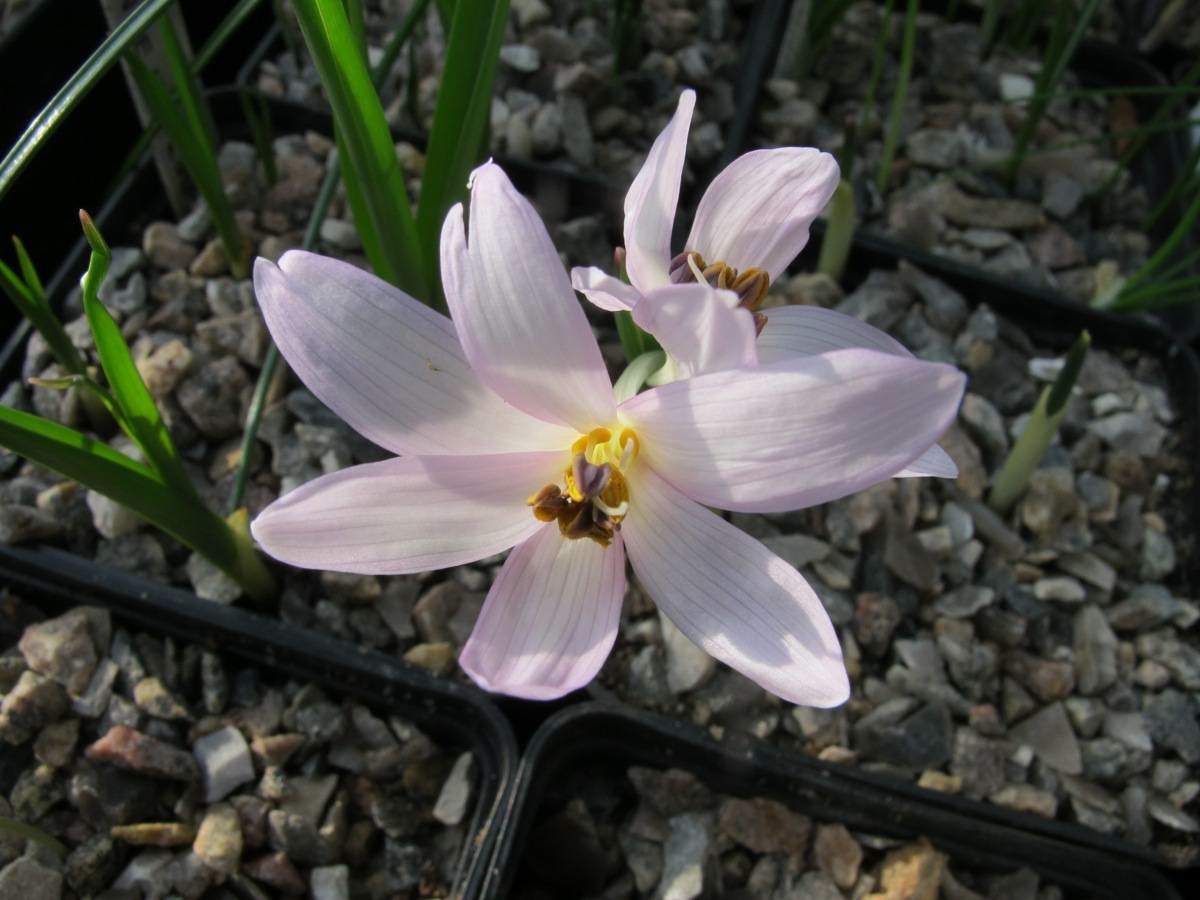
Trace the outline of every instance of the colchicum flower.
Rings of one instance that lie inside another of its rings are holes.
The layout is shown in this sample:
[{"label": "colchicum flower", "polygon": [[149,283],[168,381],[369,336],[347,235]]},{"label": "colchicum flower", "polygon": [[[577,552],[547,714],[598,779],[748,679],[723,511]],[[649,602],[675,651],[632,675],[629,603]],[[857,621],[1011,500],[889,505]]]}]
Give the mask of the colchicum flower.
[{"label": "colchicum flower", "polygon": [[[696,100],[693,90],[682,91],[674,116],[658,136],[624,199],[624,234],[628,285],[594,267],[572,269],[572,284],[594,304],[609,311],[630,311],[637,325],[655,336],[668,355],[668,374],[657,376],[658,382],[726,369],[764,364],[841,349],[866,348],[911,358],[909,351],[885,333],[853,317],[818,307],[788,306],[758,311],[770,285],[783,273],[808,242],[811,224],[826,206],[838,184],[841,173],[833,156],[814,148],[792,147],[748,151],[718,174],[703,194],[683,250],[672,257],[670,241],[680,190],[689,127]],[[943,450],[932,442],[925,452],[895,477],[957,477],[957,467]],[[696,291],[703,282],[722,290]]]},{"label": "colchicum flower", "polygon": [[459,663],[474,680],[487,689],[530,698],[555,698],[592,680],[614,643],[625,586],[625,559],[660,610],[700,647],[788,701],[819,706],[838,705],[848,697],[848,684],[836,633],[817,596],[795,569],[706,507],[753,512],[783,511],[835,499],[892,476],[913,461],[954,419],[965,381],[953,367],[857,348],[708,374],[659,387],[618,403],[594,338],[544,226],[498,167],[489,163],[473,173],[468,231],[461,205],[452,209],[442,229],[442,275],[452,321],[349,264],[292,250],[277,265],[258,259],[254,283],[269,329],[289,363],[314,394],[367,438],[399,456],[322,476],[277,500],[253,522],[253,534],[271,556],[302,567],[373,574],[412,573],[464,564],[513,548],[492,586]]}]

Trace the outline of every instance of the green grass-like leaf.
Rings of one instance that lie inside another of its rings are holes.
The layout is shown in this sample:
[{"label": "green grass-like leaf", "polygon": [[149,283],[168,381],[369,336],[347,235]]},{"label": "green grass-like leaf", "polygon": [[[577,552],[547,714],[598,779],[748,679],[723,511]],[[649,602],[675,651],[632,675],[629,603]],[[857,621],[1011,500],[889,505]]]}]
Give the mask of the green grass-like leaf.
[{"label": "green grass-like leaf", "polygon": [[428,284],[438,284],[438,247],[442,222],[451,206],[465,198],[468,174],[480,160],[480,149],[490,118],[493,79],[508,17],[509,0],[476,1],[456,4],[427,152],[417,216],[417,226],[426,265]]},{"label": "green grass-like leaf", "polygon": [[119,327],[98,297],[99,287],[107,273],[110,257],[107,245],[85,214],[81,213],[92,254],[82,285],[84,311],[92,332],[100,362],[119,413],[118,421],[138,446],[165,483],[180,497],[199,503],[199,498],[152,397],[142,379]]},{"label": "green grass-like leaf", "polygon": [[27,165],[70,112],[95,86],[103,76],[121,56],[174,0],[143,0],[111,33],[100,46],[58,92],[52,100],[34,117],[0,164],[0,197],[4,196]]},{"label": "green grass-like leaf", "polygon": [[916,32],[916,22],[919,11],[919,0],[908,0],[906,10],[899,68],[884,138],[879,169],[877,175],[877,185],[880,193],[884,193],[891,176],[891,168],[898,145],[913,63]]},{"label": "green grass-like leaf", "polygon": [[310,53],[317,68],[333,112],[339,139],[344,148],[343,171],[353,169],[352,179],[365,189],[358,191],[358,203],[350,203],[356,223],[375,273],[411,294],[427,301],[432,297],[426,269],[421,258],[421,245],[408,199],[407,190],[384,112],[341,0],[296,0],[294,8]]},{"label": "green grass-like leaf", "polygon": [[1063,75],[1087,29],[1089,22],[1099,8],[1100,0],[1088,0],[1081,11],[1075,11],[1073,5],[1065,0],[1057,0],[1056,19],[1050,42],[1035,86],[1035,90],[1016,140],[1015,146],[1008,163],[1007,175],[1010,182],[1014,180],[1027,155],[1028,149],[1038,126]]},{"label": "green grass-like leaf", "polygon": [[1012,447],[1000,470],[994,477],[988,501],[994,509],[1006,513],[1027,489],[1030,476],[1040,463],[1054,438],[1065,414],[1068,399],[1084,363],[1090,344],[1090,334],[1085,330],[1079,336],[1069,351],[1063,367],[1051,386],[1043,390],[1024,429]]},{"label": "green grass-like leaf", "polygon": [[[148,105],[159,122],[208,207],[214,227],[223,242],[231,270],[236,278],[244,277],[247,272],[245,247],[223,184],[215,149],[194,102],[177,104],[165,86],[142,59],[133,53],[127,57],[130,72]],[[189,93],[186,84],[178,85],[180,95],[185,97]]]},{"label": "green grass-like leaf", "polygon": [[20,276],[0,260],[0,287],[22,314],[45,339],[50,350],[60,365],[70,373],[78,375],[86,375],[86,366],[81,356],[66,333],[61,323],[50,307],[40,281],[22,244],[14,236],[21,272]]},{"label": "green grass-like leaf", "polygon": [[89,436],[25,412],[0,405],[0,444],[20,455],[47,467],[123,505],[204,556],[240,582],[250,595],[262,600],[270,597],[273,589],[269,574],[256,557],[248,557],[244,548],[240,547],[237,533],[222,519],[199,503],[181,503],[178,496],[150,467],[135,461]]}]

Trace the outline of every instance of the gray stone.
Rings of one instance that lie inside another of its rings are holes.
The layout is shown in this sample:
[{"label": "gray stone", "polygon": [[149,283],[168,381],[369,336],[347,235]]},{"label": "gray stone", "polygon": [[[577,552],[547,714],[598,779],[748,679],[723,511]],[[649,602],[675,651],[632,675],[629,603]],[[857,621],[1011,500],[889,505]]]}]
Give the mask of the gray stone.
[{"label": "gray stone", "polygon": [[1094,694],[1102,691],[1114,683],[1117,677],[1117,640],[1103,612],[1096,606],[1090,604],[1081,608],[1074,618],[1074,660],[1078,690],[1084,694]]},{"label": "gray stone", "polygon": [[1003,417],[993,404],[982,396],[972,393],[966,393],[963,399],[959,414],[971,435],[993,459],[1000,460],[1008,453],[1009,439],[1005,429]]},{"label": "gray stone", "polygon": [[207,363],[195,373],[182,381],[175,393],[181,407],[204,437],[211,440],[223,440],[240,433],[243,421],[242,408],[242,394],[250,388],[249,378],[235,357],[227,356]]},{"label": "gray stone", "polygon": [[626,864],[634,879],[634,883],[638,891],[644,894],[651,892],[661,879],[663,867],[663,857],[661,844],[632,835],[627,830],[620,830],[617,836]]},{"label": "gray stone", "polygon": [[190,717],[188,710],[162,683],[158,677],[148,677],[140,680],[134,687],[134,700],[138,709],[152,717],[166,720],[187,721]]},{"label": "gray stone", "polygon": [[581,168],[587,169],[595,166],[595,148],[586,107],[583,99],[573,94],[567,94],[560,97],[559,102],[563,148],[571,161]]},{"label": "gray stone", "polygon": [[76,696],[86,689],[97,664],[97,642],[106,642],[111,629],[106,610],[79,608],[70,611],[58,617],[28,626],[23,633],[18,645],[27,665],[33,670],[54,680],[64,687],[71,695]]},{"label": "gray stone", "polygon": [[853,730],[855,748],[866,757],[889,763],[898,767],[915,770],[938,767],[951,757],[954,732],[949,710],[943,704],[931,703],[901,720],[892,719],[891,710],[885,710],[886,703],[855,723]]},{"label": "gray stone", "polygon": [[345,865],[314,867],[310,874],[310,888],[313,900],[350,900],[350,889],[349,868]]},{"label": "gray stone", "polygon": [[1173,544],[1168,536],[1152,528],[1146,528],[1143,538],[1138,576],[1147,581],[1160,581],[1166,578],[1176,567],[1176,556]]},{"label": "gray stone", "polygon": [[499,53],[500,61],[514,70],[523,73],[531,73],[537,71],[541,66],[541,60],[540,55],[536,49],[527,45],[516,44],[501,46]]},{"label": "gray stone", "polygon": [[0,871],[0,900],[58,900],[62,895],[62,874],[30,856],[23,856],[10,863]]},{"label": "gray stone", "polygon": [[1044,210],[1056,218],[1066,219],[1073,215],[1085,195],[1084,186],[1076,179],[1062,173],[1051,172],[1047,174],[1043,180],[1041,203]]},{"label": "gray stone", "polygon": [[1153,746],[1144,716],[1138,712],[1120,712],[1109,710],[1105,718],[1103,728],[1104,735],[1120,742],[1132,750],[1152,753]]},{"label": "gray stone", "polygon": [[167,222],[153,222],[143,232],[143,250],[151,265],[164,269],[186,269],[191,265],[197,254],[196,248],[181,238],[175,225]]},{"label": "gray stone", "polygon": [[934,603],[934,611],[939,615],[952,619],[962,619],[969,618],[992,603],[995,598],[995,592],[992,588],[968,584],[943,595]]},{"label": "gray stone", "polygon": [[1038,579],[1033,586],[1034,594],[1039,600],[1073,604],[1082,603],[1086,598],[1086,592],[1083,586],[1075,579],[1067,576],[1052,576]]},{"label": "gray stone", "polygon": [[1110,625],[1118,631],[1144,631],[1156,628],[1172,620],[1180,608],[1179,603],[1166,588],[1160,585],[1137,585],[1127,599],[1110,607],[1107,614]]},{"label": "gray stone", "polygon": [[111,659],[106,657],[99,661],[94,670],[87,686],[72,702],[72,711],[77,715],[87,718],[97,718],[103,714],[109,703],[113,687],[119,668]]},{"label": "gray stone", "polygon": [[707,865],[713,825],[711,816],[699,813],[685,813],[668,820],[668,834],[663,847],[663,872],[656,895],[657,900],[691,900],[703,895],[705,888],[705,872]]},{"label": "gray stone", "polygon": [[548,103],[539,108],[532,121],[530,131],[533,152],[539,155],[548,156],[555,154],[562,145],[562,114],[558,105],[554,103]]},{"label": "gray stone", "polygon": [[1114,783],[1123,775],[1129,762],[1130,753],[1124,744],[1112,738],[1100,737],[1080,742],[1084,776],[1095,781]]},{"label": "gray stone", "polygon": [[1095,554],[1086,551],[1082,552],[1062,554],[1056,562],[1058,568],[1107,593],[1112,591],[1116,583],[1116,572],[1114,568]]},{"label": "gray stone", "polygon": [[241,732],[233,726],[226,727],[197,739],[192,749],[204,783],[206,802],[212,803],[223,799],[239,786],[253,780],[256,776],[249,748]]},{"label": "gray stone", "polygon": [[1080,775],[1083,771],[1082,753],[1062,703],[1053,703],[1011,728],[1008,735],[1013,742],[1030,746],[1046,764],[1061,772],[1072,775]]},{"label": "gray stone", "polygon": [[946,677],[944,662],[936,643],[928,638],[922,638],[914,640],[904,639],[896,640],[893,644],[893,648],[901,662],[915,674],[925,679],[936,681],[945,681]]},{"label": "gray stone", "polygon": [[962,160],[964,148],[962,135],[957,132],[944,129],[928,128],[916,130],[908,135],[905,145],[908,158],[915,164],[939,170],[953,168]]},{"label": "gray stone", "polygon": [[320,237],[322,241],[344,251],[354,252],[362,249],[362,243],[356,227],[352,222],[334,218],[326,218],[322,223],[320,229]]},{"label": "gray stone", "polygon": [[989,800],[998,805],[1024,812],[1036,814],[1048,818],[1054,818],[1057,811],[1057,799],[1053,792],[1027,784],[1007,784],[989,796]]},{"label": "gray stone", "polygon": [[230,605],[242,596],[243,590],[239,583],[209,560],[196,552],[189,556],[186,566],[187,577],[198,597],[224,605]]},{"label": "gray stone", "polygon": [[1192,698],[1182,692],[1172,689],[1146,698],[1143,708],[1146,726],[1154,742],[1161,747],[1175,751],[1187,763],[1194,766],[1200,762],[1200,725],[1197,707]]},{"label": "gray stone", "polygon": [[712,675],[716,669],[716,660],[695,644],[659,610],[659,619],[666,658],[666,674],[667,684],[672,693],[681,694],[691,691],[705,683]]},{"label": "gray stone", "polygon": [[25,743],[46,725],[59,719],[68,709],[68,698],[62,686],[50,679],[33,671],[27,670],[21,674],[16,684],[4,697],[0,707],[0,738],[12,745]]},{"label": "gray stone", "polygon": [[130,509],[99,493],[89,490],[86,495],[86,504],[91,511],[94,528],[104,537],[113,539],[136,532],[143,520]]},{"label": "gray stone", "polygon": [[1152,415],[1147,412],[1132,411],[1134,412],[1120,412],[1105,418],[1088,422],[1087,429],[1098,436],[1114,449],[1129,451],[1140,456],[1152,458],[1159,454],[1167,434],[1166,430],[1153,419]]},{"label": "gray stone", "polygon": [[1006,754],[1004,742],[983,737],[967,726],[956,729],[954,748],[950,771],[961,778],[964,793],[971,798],[980,799],[997,791],[1004,785]]},{"label": "gray stone", "polygon": [[1200,691],[1200,652],[1191,646],[1176,639],[1159,633],[1142,634],[1136,641],[1136,648],[1139,656],[1155,660],[1167,668],[1175,682],[1180,686],[1191,691]]},{"label": "gray stone", "polygon": [[1200,825],[1195,818],[1179,809],[1167,800],[1151,792],[1147,797],[1147,810],[1153,819],[1171,829],[1187,833],[1200,832]]},{"label": "gray stone", "polygon": [[0,544],[15,545],[30,542],[47,541],[58,537],[63,531],[62,523],[52,514],[33,507],[20,504],[2,504],[0,508]]},{"label": "gray stone", "polygon": [[469,808],[472,795],[473,767],[473,755],[468,752],[460,755],[456,760],[440,791],[432,812],[434,818],[446,825],[457,825],[461,823]]}]

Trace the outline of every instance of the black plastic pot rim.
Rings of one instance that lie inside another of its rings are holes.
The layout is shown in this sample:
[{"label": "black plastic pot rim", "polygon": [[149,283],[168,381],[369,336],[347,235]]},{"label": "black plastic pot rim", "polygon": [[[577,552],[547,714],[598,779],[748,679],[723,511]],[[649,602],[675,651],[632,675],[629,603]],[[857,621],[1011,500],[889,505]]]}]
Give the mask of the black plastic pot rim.
[{"label": "black plastic pot rim", "polygon": [[744,796],[771,796],[820,819],[841,821],[858,830],[912,840],[924,836],[954,857],[991,868],[1032,868],[1056,881],[1097,891],[1120,900],[1132,897],[1177,900],[1179,896],[1153,865],[1162,863],[1151,851],[1084,828],[929,790],[893,778],[786,752],[756,741],[736,748],[719,743],[694,725],[647,712],[605,703],[586,703],[561,711],[546,721],[525,750],[497,839],[485,889],[488,896],[502,896],[518,869],[520,852],[546,787],[568,764],[578,769],[590,755],[608,763],[687,769],[720,792]]},{"label": "black plastic pot rim", "polygon": [[453,744],[472,751],[477,771],[474,806],[452,895],[457,898],[478,898],[497,827],[497,817],[503,814],[517,762],[517,745],[506,719],[482,692],[432,675],[361,646],[200,598],[185,591],[100,566],[60,550],[42,546],[29,548],[0,545],[0,580],[26,597],[36,607],[53,607],[57,612],[76,605],[102,606],[125,624],[204,646],[213,651],[379,706],[401,712],[435,737],[448,737]]}]

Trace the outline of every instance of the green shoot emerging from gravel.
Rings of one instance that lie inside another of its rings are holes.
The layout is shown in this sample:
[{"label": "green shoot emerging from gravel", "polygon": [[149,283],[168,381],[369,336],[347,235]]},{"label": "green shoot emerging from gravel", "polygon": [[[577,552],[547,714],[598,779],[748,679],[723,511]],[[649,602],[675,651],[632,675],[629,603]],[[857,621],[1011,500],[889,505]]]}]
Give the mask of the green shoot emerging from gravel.
[{"label": "green shoot emerging from gravel", "polygon": [[109,248],[89,216],[81,210],[80,219],[92,251],[87,271],[82,280],[83,305],[106,383],[101,384],[86,367],[81,373],[68,367],[66,377],[38,383],[44,388],[75,389],[97,398],[146,461],[140,462],[85,434],[21,410],[0,406],[0,444],[32,461],[55,470],[137,513],[216,565],[237,582],[254,601],[265,603],[274,596],[273,578],[249,541],[246,510],[240,510],[226,520],[207,508],[197,492],[117,324],[99,299],[99,291],[112,259]]}]

